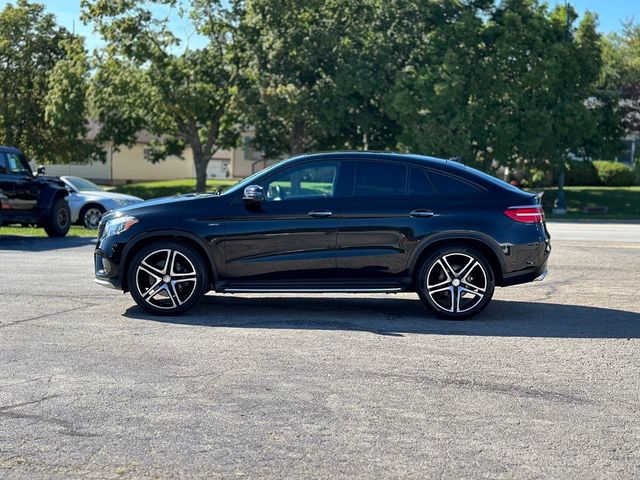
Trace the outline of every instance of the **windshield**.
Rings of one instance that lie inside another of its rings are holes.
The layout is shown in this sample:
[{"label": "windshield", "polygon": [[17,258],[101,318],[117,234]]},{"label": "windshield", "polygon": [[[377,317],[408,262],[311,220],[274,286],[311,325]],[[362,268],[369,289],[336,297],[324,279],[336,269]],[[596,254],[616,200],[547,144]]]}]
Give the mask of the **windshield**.
[{"label": "windshield", "polygon": [[103,191],[99,186],[88,180],[80,178],[74,177],[65,177],[66,182],[70,184],[78,191]]}]

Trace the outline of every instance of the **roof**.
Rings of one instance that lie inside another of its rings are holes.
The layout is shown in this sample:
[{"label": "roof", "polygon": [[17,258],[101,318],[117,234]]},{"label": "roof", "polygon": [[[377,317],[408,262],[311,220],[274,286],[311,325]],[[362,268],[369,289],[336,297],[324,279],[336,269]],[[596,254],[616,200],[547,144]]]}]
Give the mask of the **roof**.
[{"label": "roof", "polygon": [[7,146],[1,146],[0,144],[0,152],[22,154],[21,150],[18,149],[18,148]]},{"label": "roof", "polygon": [[292,158],[291,160],[304,158],[309,159],[313,158],[322,159],[342,159],[346,158],[355,159],[374,159],[397,160],[403,161],[408,160],[417,163],[436,165],[452,164],[455,163],[461,167],[460,163],[433,157],[415,154],[401,153],[382,151],[337,151],[333,152],[324,152],[305,154]]}]

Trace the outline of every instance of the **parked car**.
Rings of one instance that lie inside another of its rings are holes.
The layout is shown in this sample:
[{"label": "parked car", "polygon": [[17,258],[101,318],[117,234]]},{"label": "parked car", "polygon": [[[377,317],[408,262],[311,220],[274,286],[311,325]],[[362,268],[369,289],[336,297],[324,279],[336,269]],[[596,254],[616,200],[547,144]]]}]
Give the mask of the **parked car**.
[{"label": "parked car", "polygon": [[140,307],[154,314],[176,314],[188,311],[211,289],[223,293],[246,292],[417,292],[426,306],[438,316],[450,319],[465,319],[481,312],[491,300],[496,285],[502,287],[543,279],[547,273],[547,261],[551,247],[539,198],[483,173],[456,162],[421,156],[385,153],[346,152],[302,156],[276,164],[248,178],[219,195],[205,194],[160,199],[105,215],[99,227],[99,240],[95,253],[96,282],[129,292]]},{"label": "parked car", "polygon": [[42,226],[48,235],[52,237],[62,237],[66,235],[71,225],[71,216],[69,206],[66,199],[68,193],[63,182],[56,178],[44,176],[44,168],[40,167],[33,173],[23,153],[18,148],[0,146],[0,225],[19,224],[27,225],[32,224]]},{"label": "parked car", "polygon": [[143,201],[143,199],[134,196],[113,192],[105,191],[100,187],[94,183],[86,179],[72,176],[62,176],[61,179],[66,185],[70,191],[69,200],[72,222],[79,224],[91,229],[97,229],[101,219],[105,212],[132,205]]}]

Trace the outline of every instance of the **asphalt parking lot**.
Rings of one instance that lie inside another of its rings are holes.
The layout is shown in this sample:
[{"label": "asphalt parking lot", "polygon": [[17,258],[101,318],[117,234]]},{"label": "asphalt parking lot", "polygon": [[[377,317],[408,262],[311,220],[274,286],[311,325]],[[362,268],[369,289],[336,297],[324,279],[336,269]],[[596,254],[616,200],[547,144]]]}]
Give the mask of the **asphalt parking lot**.
[{"label": "asphalt parking lot", "polygon": [[188,316],[155,319],[136,307],[129,296],[93,284],[91,240],[0,237],[0,478],[203,478],[228,477],[313,478],[599,478],[636,479],[640,477],[640,225],[596,225],[552,224],[553,247],[549,277],[544,282],[498,290],[488,310],[472,322],[444,322],[430,317],[415,295],[224,296],[211,294]]}]

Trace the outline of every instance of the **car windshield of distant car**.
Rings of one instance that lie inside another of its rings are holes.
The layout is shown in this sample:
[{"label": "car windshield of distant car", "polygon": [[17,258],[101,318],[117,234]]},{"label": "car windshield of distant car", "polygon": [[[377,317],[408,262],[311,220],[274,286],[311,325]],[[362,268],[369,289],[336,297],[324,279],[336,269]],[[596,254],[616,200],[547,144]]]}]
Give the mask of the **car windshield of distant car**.
[{"label": "car windshield of distant car", "polygon": [[9,152],[5,154],[6,156],[6,166],[8,173],[18,175],[31,175],[31,171],[27,162],[19,155],[15,153]]},{"label": "car windshield of distant car", "polygon": [[103,191],[99,186],[88,180],[80,178],[74,177],[66,177],[67,182],[71,184],[77,191]]}]

